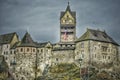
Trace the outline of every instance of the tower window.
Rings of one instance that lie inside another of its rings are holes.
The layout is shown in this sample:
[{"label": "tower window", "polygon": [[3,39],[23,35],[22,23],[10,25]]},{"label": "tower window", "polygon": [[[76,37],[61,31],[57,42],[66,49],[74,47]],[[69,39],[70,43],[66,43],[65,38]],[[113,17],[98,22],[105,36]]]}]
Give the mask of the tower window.
[{"label": "tower window", "polygon": [[73,34],[73,32],[67,32],[67,34]]},{"label": "tower window", "polygon": [[67,47],[67,45],[64,46]]},{"label": "tower window", "polygon": [[29,48],[27,48],[27,52],[29,52]]},{"label": "tower window", "polygon": [[21,48],[21,52],[23,52],[23,48]]},{"label": "tower window", "polygon": [[35,49],[33,49],[33,52],[35,52]]}]

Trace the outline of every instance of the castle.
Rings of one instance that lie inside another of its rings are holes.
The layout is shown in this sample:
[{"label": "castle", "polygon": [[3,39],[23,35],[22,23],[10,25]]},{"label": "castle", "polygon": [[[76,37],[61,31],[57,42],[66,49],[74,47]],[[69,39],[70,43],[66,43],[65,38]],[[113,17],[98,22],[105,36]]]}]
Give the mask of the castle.
[{"label": "castle", "polygon": [[[70,7],[69,2],[66,9],[66,10],[61,12],[60,19],[60,41],[57,43],[53,44],[50,42],[39,43],[34,41],[33,40],[31,36],[27,31],[21,41],[19,38],[16,32],[0,35],[0,54],[3,55],[4,55],[6,61],[11,71],[14,73],[16,80],[33,80],[36,75],[35,76],[36,69],[37,71],[37,75],[43,75],[41,74],[46,66],[46,65],[51,66],[56,65],[62,63],[77,63],[75,62],[79,59],[82,59],[82,66],[84,67],[89,66],[89,62],[90,63],[94,65],[101,64],[112,64],[119,59],[118,56],[119,55],[118,48],[119,44],[117,43],[104,31],[89,29],[87,29],[85,33],[81,36],[78,39],[76,36],[76,12],[71,10]],[[111,67],[110,70],[113,70]]]}]

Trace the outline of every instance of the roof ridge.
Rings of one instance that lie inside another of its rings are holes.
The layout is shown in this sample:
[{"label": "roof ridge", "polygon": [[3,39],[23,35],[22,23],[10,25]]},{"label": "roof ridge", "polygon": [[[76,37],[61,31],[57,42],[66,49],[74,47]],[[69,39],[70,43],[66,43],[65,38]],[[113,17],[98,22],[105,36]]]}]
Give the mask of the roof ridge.
[{"label": "roof ridge", "polygon": [[18,34],[16,32],[12,32],[10,33],[0,34],[0,36],[2,36],[10,34]]},{"label": "roof ridge", "polygon": [[76,42],[88,40],[93,40],[105,42],[112,43],[118,45],[118,43],[113,40],[112,37],[111,37],[104,31],[97,30],[93,29],[88,29],[87,27],[87,31],[77,40],[76,41]]}]

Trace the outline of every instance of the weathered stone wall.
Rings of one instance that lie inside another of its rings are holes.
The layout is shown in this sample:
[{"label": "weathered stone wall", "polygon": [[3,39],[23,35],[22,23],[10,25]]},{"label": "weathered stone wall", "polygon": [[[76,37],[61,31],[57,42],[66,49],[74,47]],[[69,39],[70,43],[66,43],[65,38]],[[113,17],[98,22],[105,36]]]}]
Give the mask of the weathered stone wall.
[{"label": "weathered stone wall", "polygon": [[75,59],[79,59],[81,56],[83,59],[83,63],[88,63],[90,62],[88,61],[93,62],[100,64],[105,63],[103,64],[113,63],[113,61],[115,61],[117,57],[118,50],[117,46],[111,43],[108,43],[96,41],[89,40],[87,41],[83,41],[76,43],[75,58]]},{"label": "weathered stone wall", "polygon": [[54,66],[54,64],[65,63],[70,63],[74,62],[74,50],[56,50],[58,51],[53,51],[52,54],[52,62]]}]

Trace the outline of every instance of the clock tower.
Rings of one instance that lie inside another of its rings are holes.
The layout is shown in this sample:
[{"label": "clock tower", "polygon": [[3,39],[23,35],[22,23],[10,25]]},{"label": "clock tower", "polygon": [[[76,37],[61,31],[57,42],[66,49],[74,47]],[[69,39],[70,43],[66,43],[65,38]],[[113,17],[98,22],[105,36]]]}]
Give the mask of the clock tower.
[{"label": "clock tower", "polygon": [[71,12],[70,6],[68,1],[68,4],[66,10],[61,12],[60,17],[60,42],[64,43],[67,42],[74,42],[76,37],[76,12],[72,11]]}]

